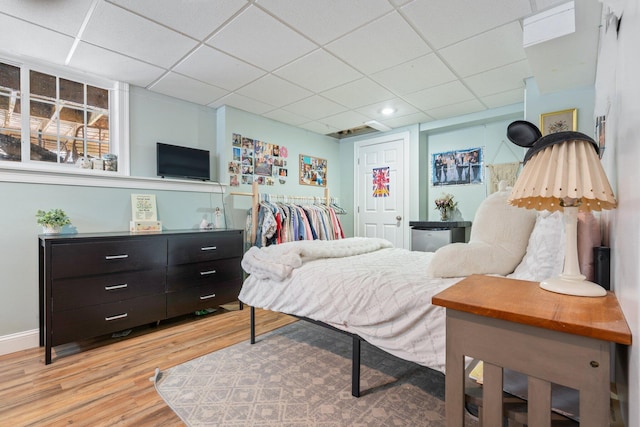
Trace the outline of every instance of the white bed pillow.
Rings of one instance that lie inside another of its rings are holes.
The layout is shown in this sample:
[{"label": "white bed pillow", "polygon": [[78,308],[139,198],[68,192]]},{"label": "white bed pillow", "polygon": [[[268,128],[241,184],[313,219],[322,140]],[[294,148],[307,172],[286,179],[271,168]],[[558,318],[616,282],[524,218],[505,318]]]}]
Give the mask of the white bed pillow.
[{"label": "white bed pillow", "polygon": [[427,274],[431,277],[461,277],[473,274],[495,274],[506,275],[513,272],[524,256],[529,238],[536,220],[536,211],[510,206],[508,200],[511,191],[500,191],[490,195],[482,202],[477,211],[472,226],[469,243],[455,243],[444,246],[437,250],[427,268]]},{"label": "white bed pillow", "polygon": [[530,236],[526,252],[522,260],[511,275],[507,277],[518,279],[534,281],[538,282],[559,275],[563,269],[565,248],[566,244],[563,213],[559,211],[552,213],[544,211],[538,214],[534,228]]}]

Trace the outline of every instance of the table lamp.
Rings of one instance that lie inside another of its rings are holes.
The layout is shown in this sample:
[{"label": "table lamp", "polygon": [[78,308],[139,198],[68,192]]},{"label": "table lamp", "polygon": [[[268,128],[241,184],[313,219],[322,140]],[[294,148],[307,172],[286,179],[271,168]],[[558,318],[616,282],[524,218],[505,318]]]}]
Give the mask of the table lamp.
[{"label": "table lamp", "polygon": [[542,137],[538,128],[527,121],[515,121],[508,126],[507,137],[517,145],[530,148],[525,155],[523,168],[512,190],[509,201],[512,205],[529,209],[553,211],[563,211],[566,237],[564,267],[561,275],[541,281],[540,287],[546,290],[563,294],[593,297],[606,296],[606,290],[597,284],[586,280],[579,267],[577,244],[577,220],[578,212],[598,211],[615,208],[617,203],[598,156],[598,144],[590,137],[580,132],[566,131],[549,134]]}]

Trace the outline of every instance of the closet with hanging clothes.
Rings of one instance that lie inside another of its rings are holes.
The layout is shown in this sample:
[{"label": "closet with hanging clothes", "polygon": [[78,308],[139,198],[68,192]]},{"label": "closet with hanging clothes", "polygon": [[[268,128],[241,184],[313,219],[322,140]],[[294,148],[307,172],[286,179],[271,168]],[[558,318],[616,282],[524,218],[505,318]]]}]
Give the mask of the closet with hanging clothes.
[{"label": "closet with hanging clothes", "polygon": [[261,247],[301,240],[335,240],[344,238],[344,233],[338,216],[347,213],[345,209],[340,207],[336,199],[329,197],[328,189],[325,189],[325,197],[292,196],[265,194],[257,193],[257,186],[253,185],[251,193],[230,193],[236,195],[252,195],[252,208],[248,211],[245,234],[247,242],[250,246]]}]

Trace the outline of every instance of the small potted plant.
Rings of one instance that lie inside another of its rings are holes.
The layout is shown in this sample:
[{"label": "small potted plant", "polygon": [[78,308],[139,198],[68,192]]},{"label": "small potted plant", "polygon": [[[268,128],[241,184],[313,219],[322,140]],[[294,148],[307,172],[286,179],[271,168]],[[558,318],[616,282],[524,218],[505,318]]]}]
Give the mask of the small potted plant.
[{"label": "small potted plant", "polygon": [[39,225],[43,226],[43,234],[58,234],[63,226],[71,223],[70,219],[62,209],[52,209],[48,211],[38,210],[36,214],[37,222]]}]

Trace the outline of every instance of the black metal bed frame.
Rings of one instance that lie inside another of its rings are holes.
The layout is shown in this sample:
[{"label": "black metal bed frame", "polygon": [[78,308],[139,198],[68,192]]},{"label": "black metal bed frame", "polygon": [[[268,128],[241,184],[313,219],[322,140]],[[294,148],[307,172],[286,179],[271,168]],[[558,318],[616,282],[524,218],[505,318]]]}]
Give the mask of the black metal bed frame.
[{"label": "black metal bed frame", "polygon": [[[339,332],[352,338],[352,373],[351,394],[355,397],[360,397],[360,362],[361,344],[362,338],[357,335],[338,329],[325,323],[304,317],[298,316],[293,316],[298,318],[326,328],[335,331]],[[250,309],[250,343],[255,344],[255,307],[251,306]]]}]

